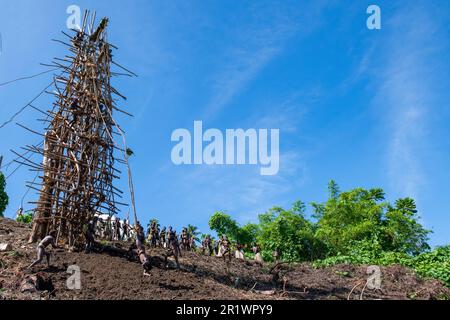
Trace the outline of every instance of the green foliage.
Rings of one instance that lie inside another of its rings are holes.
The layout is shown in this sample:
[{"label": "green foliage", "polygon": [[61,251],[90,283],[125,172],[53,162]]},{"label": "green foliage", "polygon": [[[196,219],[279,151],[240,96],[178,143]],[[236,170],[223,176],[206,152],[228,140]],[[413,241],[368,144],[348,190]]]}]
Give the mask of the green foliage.
[{"label": "green foliage", "polygon": [[340,192],[339,186],[337,184],[334,180],[330,180],[328,184],[329,198],[335,199],[339,196]]},{"label": "green foliage", "polygon": [[331,181],[329,185],[330,198],[323,204],[312,204],[318,223],[315,236],[326,244],[328,250],[327,255],[332,256],[342,254],[349,254],[354,242],[367,240],[371,243],[381,246],[380,250],[400,252],[416,255],[429,249],[427,242],[429,231],[424,229],[417,221],[418,219],[416,207],[414,200],[410,198],[398,199],[393,207],[384,201],[385,197],[383,190],[378,188],[370,189],[357,188],[346,192],[340,192],[335,182]]},{"label": "green foliage", "polygon": [[221,211],[216,212],[210,217],[209,224],[210,229],[216,231],[219,236],[225,235],[232,241],[243,245],[249,247],[256,241],[256,237],[258,232],[258,225],[249,223],[241,227],[231,216]]},{"label": "green foliage", "polygon": [[254,243],[256,242],[257,234],[259,230],[259,226],[256,224],[251,223],[247,223],[247,224],[239,228],[238,227],[236,239],[237,243],[248,246],[249,247]]},{"label": "green foliage", "polygon": [[394,207],[389,206],[383,222],[381,228],[381,233],[385,250],[390,251],[404,252],[409,254],[416,255],[429,249],[429,247],[427,243],[429,231],[424,229],[417,221],[417,212],[414,200],[410,198],[405,198],[403,199],[398,199]]},{"label": "green foliage", "polygon": [[335,271],[336,274],[342,277],[350,277],[350,273],[346,271]]},{"label": "green foliage", "polygon": [[248,251],[244,251],[244,255],[245,259],[250,260],[254,260],[255,258],[255,254],[252,252]]},{"label": "green foliage", "polygon": [[159,221],[157,218],[151,218],[148,223],[147,226],[147,231],[148,235],[150,233],[152,224],[155,222],[157,227],[159,227],[160,226]]},{"label": "green foliage", "polygon": [[23,257],[24,255],[24,254],[18,251],[14,250],[12,252],[11,250],[8,254],[9,257],[16,258]]},{"label": "green foliage", "polygon": [[33,220],[33,213],[31,212],[27,212],[27,213],[19,215],[16,219],[17,222],[28,223],[26,224],[31,224]]},{"label": "green foliage", "polygon": [[200,234],[199,230],[198,232],[198,227],[194,226],[195,225],[188,224],[187,227],[187,232],[190,237],[194,239],[194,241],[195,241],[199,242],[200,240],[199,236]]},{"label": "green foliage", "polygon": [[216,231],[219,236],[224,235],[232,239],[236,240],[237,231],[239,227],[236,221],[231,218],[231,216],[222,211],[215,212],[210,218],[209,224],[210,229]]},{"label": "green foliage", "polygon": [[9,202],[9,198],[6,192],[5,193],[6,184],[6,180],[3,174],[3,173],[0,172],[0,217],[3,217],[3,214]]},{"label": "green foliage", "polygon": [[297,201],[289,211],[279,207],[275,207],[263,214],[259,215],[259,231],[257,235],[257,241],[260,245],[262,250],[262,254],[265,260],[272,261],[272,252],[278,250],[282,260],[290,261],[309,260],[315,259],[320,253],[318,242],[314,237],[313,224],[304,217],[305,206],[301,201]]},{"label": "green foliage", "polygon": [[134,155],[134,151],[132,149],[128,148],[127,147],[126,152],[127,156],[130,157]]},{"label": "green foliage", "polygon": [[366,190],[362,188],[358,188],[345,192],[337,193],[337,187],[335,183],[330,182],[329,188],[330,196],[326,203],[322,204],[316,233],[316,237],[325,243],[329,250],[328,255],[334,255],[340,253],[345,253],[348,248],[351,241],[355,241],[373,238],[377,234],[383,213],[386,204],[381,202],[384,198],[384,192],[380,189],[374,189]]},{"label": "green foliage", "polygon": [[[273,207],[265,213],[259,215],[258,224],[247,224],[242,227],[225,212],[217,212],[209,219],[209,227],[220,235],[225,234],[233,241],[247,245],[247,249],[256,241],[261,249],[261,253],[265,261],[273,261],[273,251],[278,250],[282,261],[313,261],[314,266],[328,266],[341,263],[350,264],[375,264],[382,265],[399,264],[412,268],[421,276],[440,279],[450,286],[450,250],[448,246],[429,251],[427,242],[430,231],[425,229],[419,222],[416,205],[413,199],[409,198],[398,199],[393,206],[385,200],[384,190],[377,188],[370,189],[358,188],[342,192],[336,182],[332,180],[328,184],[329,198],[323,203],[311,203],[313,221],[306,219],[306,205],[301,201],[296,201],[289,210],[278,207]],[[250,252],[245,252],[246,257],[250,258],[254,255]]]},{"label": "green foliage", "polygon": [[321,266],[329,266],[337,264],[369,264],[376,260],[379,256],[382,251],[378,241],[374,240],[354,240],[349,243],[345,250],[345,254],[339,253],[330,256],[324,259],[315,261],[314,265],[318,267]]},{"label": "green foliage", "polygon": [[442,281],[450,288],[450,246],[439,247],[430,252],[426,252],[416,256],[409,255],[405,253],[397,252],[385,252],[380,250],[380,247],[374,247],[374,244],[365,243],[359,248],[355,248],[345,255],[338,255],[315,261],[314,264],[315,267],[323,267],[341,264],[387,265],[398,264],[411,268],[417,272],[417,274],[423,277],[438,279]]},{"label": "green foliage", "polygon": [[420,275],[432,278],[439,279],[445,282],[448,287],[450,287],[450,245],[447,246],[439,247],[434,250],[430,252],[424,253],[417,256],[412,259],[411,267]]}]

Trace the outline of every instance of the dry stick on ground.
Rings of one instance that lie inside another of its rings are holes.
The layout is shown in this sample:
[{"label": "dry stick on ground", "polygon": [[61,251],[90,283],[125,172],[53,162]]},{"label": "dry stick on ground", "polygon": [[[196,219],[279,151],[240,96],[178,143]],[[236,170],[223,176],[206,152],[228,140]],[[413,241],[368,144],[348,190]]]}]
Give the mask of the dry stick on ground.
[{"label": "dry stick on ground", "polygon": [[[425,288],[424,288],[420,289],[420,290],[413,293],[414,296],[416,296],[423,291],[427,289]],[[407,294],[406,296],[408,296]]]},{"label": "dry stick on ground", "polygon": [[358,281],[358,283],[353,287],[348,295],[347,300],[350,300],[350,297],[353,292],[355,289],[357,287],[363,283],[363,281]]},{"label": "dry stick on ground", "polygon": [[366,281],[366,282],[362,289],[360,296],[360,300],[363,300],[363,294],[366,287],[368,283],[368,281]]},{"label": "dry stick on ground", "polygon": [[423,288],[419,290],[420,291],[415,292],[415,295],[417,295],[423,291],[427,289],[428,288]]},{"label": "dry stick on ground", "polygon": [[288,278],[285,276],[283,276],[283,291],[282,296],[283,296],[287,294],[308,294],[310,293],[306,291],[306,287],[305,287],[303,292],[297,291],[286,290],[286,285],[288,281]]},{"label": "dry stick on ground", "polygon": [[281,295],[281,296],[285,296],[289,294],[309,294],[309,292],[305,291],[304,292],[298,291],[293,291],[287,290],[289,291],[284,291]]}]

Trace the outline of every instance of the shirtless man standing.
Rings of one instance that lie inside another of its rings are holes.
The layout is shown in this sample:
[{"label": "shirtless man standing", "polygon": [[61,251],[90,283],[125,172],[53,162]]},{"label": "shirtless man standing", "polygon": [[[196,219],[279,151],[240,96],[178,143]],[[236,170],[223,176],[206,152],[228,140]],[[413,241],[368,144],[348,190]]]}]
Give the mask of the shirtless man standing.
[{"label": "shirtless man standing", "polygon": [[211,256],[213,251],[212,241],[210,236],[209,234],[203,239],[202,244],[202,252],[204,255],[206,251],[210,257]]},{"label": "shirtless man standing", "polygon": [[182,249],[188,251],[190,251],[190,242],[189,235],[186,228],[183,228],[181,235],[181,239]]},{"label": "shirtless man standing", "polygon": [[178,258],[181,254],[179,247],[178,239],[176,233],[177,232],[173,230],[171,226],[169,226],[167,237],[168,239],[168,245],[167,252],[165,256],[165,260],[166,266],[167,268],[167,258],[171,256],[174,256],[176,263],[176,264],[178,268],[180,267],[179,263]]},{"label": "shirtless man standing", "polygon": [[228,256],[228,259],[230,263],[231,261],[231,244],[226,235],[222,235],[220,240],[219,243],[220,250],[223,257],[224,261],[226,261],[226,256]]}]

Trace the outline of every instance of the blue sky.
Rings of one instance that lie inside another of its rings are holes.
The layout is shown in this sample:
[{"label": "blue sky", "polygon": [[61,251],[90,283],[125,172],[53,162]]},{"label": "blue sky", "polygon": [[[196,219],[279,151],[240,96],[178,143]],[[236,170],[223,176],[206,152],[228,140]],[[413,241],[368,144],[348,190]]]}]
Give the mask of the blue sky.
[{"label": "blue sky", "polygon": [[[138,78],[116,78],[112,83],[129,99],[122,104],[134,117],[117,116],[126,131],[128,144],[136,154],[131,161],[135,183],[137,208],[140,221],[156,217],[165,225],[181,226],[192,223],[206,233],[208,217],[216,210],[225,210],[242,223],[254,221],[258,214],[275,205],[289,207],[297,198],[306,202],[326,200],[326,183],[334,178],[343,189],[358,187],[383,187],[390,201],[407,196],[415,197],[424,225],[435,232],[431,235],[431,245],[450,244],[450,198],[449,194],[450,160],[450,98],[450,3],[446,1],[244,1],[140,1],[77,1],[26,1],[2,2],[0,9],[0,32],[2,40],[0,59],[0,83],[46,70],[41,64],[66,54],[64,47],[50,40],[63,38],[60,30],[66,30],[66,9],[71,3],[110,18],[109,40],[120,48],[114,54],[115,59],[138,74]],[[175,166],[171,161],[171,132],[178,128],[192,129],[194,120],[202,120],[204,128],[280,128],[280,170],[276,176],[260,176],[258,166]],[[0,87],[0,123],[29,101],[51,81],[51,73]],[[13,158],[10,149],[39,142],[39,138],[11,123],[0,131],[0,152],[7,162]],[[34,174],[21,167],[6,183],[11,200],[6,215],[12,217],[26,191],[25,181],[34,179]],[[366,8],[371,4],[380,5],[382,17],[382,30],[368,30]],[[38,112],[28,109],[15,120],[37,130],[42,130]],[[52,103],[48,95],[36,100],[35,106],[46,108]],[[36,195],[32,191],[25,196],[25,201],[35,200]],[[126,176],[117,185],[127,191]],[[14,170],[15,164],[4,169],[6,176]]]}]

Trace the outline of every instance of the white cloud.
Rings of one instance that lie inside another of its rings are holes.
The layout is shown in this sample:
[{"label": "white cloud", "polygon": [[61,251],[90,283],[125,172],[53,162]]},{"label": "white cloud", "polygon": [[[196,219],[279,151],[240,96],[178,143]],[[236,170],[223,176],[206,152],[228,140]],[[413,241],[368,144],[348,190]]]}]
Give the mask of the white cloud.
[{"label": "white cloud", "polygon": [[382,56],[380,62],[384,67],[377,69],[380,73],[377,79],[377,92],[374,103],[386,124],[385,128],[388,139],[388,175],[394,189],[402,196],[410,196],[418,199],[420,189],[426,182],[426,176],[423,151],[430,142],[427,133],[432,124],[429,116],[433,111],[437,111],[433,101],[434,94],[433,87],[437,80],[435,70],[437,62],[434,58],[433,53],[441,44],[439,36],[436,32],[437,27],[433,20],[433,16],[429,10],[419,6],[411,9],[407,7],[401,7],[397,13],[383,28],[393,31],[380,44],[377,48]]}]

